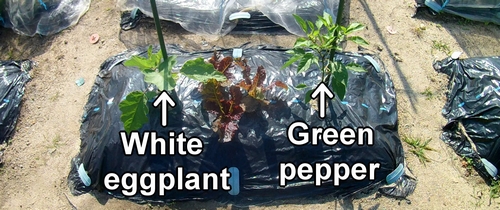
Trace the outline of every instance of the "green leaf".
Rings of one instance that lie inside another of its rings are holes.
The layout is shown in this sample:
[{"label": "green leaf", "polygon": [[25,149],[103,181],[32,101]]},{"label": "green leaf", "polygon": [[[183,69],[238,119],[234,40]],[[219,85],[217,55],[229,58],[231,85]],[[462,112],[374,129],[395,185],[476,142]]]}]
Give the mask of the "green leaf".
[{"label": "green leaf", "polygon": [[341,100],[343,100],[345,95],[347,86],[348,78],[348,73],[346,67],[346,66],[339,62],[335,62],[331,63],[331,65],[332,70],[333,70],[331,79],[332,89],[336,94],[339,98]]},{"label": "green leaf", "polygon": [[[168,71],[170,74],[173,67],[176,63],[176,58],[178,57],[174,55],[172,56],[168,56],[167,58],[167,62],[162,62],[166,64],[163,65],[169,65],[167,66],[163,66],[166,67],[165,70],[169,70]],[[159,53],[160,58],[161,60],[161,50]],[[161,67],[161,64],[160,65]]]},{"label": "green leaf", "polygon": [[330,27],[330,26],[326,20],[321,16],[318,16],[318,21],[317,19],[316,24],[318,24],[318,22],[322,22],[321,23],[322,26],[326,26],[327,28]]},{"label": "green leaf", "polygon": [[349,70],[356,72],[364,73],[368,71],[366,70],[362,67],[362,66],[355,63],[348,63],[350,64],[346,65],[346,68]]},{"label": "green leaf", "polygon": [[178,80],[179,76],[179,74],[177,73],[171,73],[171,77],[176,81]]},{"label": "green leaf", "polygon": [[294,63],[303,57],[303,54],[296,54],[292,56],[281,68],[282,70]]},{"label": "green leaf", "polygon": [[149,110],[147,106],[147,101],[148,99],[144,92],[138,91],[129,93],[126,98],[119,104],[119,108],[122,112],[121,117],[121,121],[123,122],[125,131],[129,133],[132,131],[140,129],[143,125],[149,121],[148,116]]},{"label": "green leaf", "polygon": [[[158,67],[162,59],[162,55],[160,51],[156,53],[152,53],[152,46],[148,47],[147,56],[149,57],[145,58],[140,56],[133,56],[128,60],[124,61],[124,65],[130,67],[135,67],[139,68],[142,72],[148,72],[155,71]],[[170,56],[168,60],[172,59]],[[174,61],[175,63],[175,57],[173,57]]]},{"label": "green leaf", "polygon": [[[320,34],[320,31],[319,30],[315,30],[314,31],[313,30],[311,34],[312,36],[312,37],[316,38],[314,39],[315,41]],[[311,42],[311,46],[315,46],[312,44]]]},{"label": "green leaf", "polygon": [[145,94],[147,98],[147,100],[152,100],[156,99],[157,95],[157,92],[155,91],[149,91],[145,93]]},{"label": "green leaf", "polygon": [[339,26],[341,32],[343,32],[343,34],[347,34],[347,28],[343,26]]},{"label": "green leaf", "polygon": [[222,82],[227,80],[226,76],[222,73],[216,70],[213,65],[205,62],[203,58],[196,58],[198,59],[191,60],[186,62],[182,67],[180,71],[182,74],[189,78],[205,83],[211,79],[215,79],[216,80]]},{"label": "green leaf", "polygon": [[305,103],[309,103],[310,102],[312,98],[311,99],[311,94],[312,94],[314,90],[310,90],[306,92],[305,99]]},{"label": "green leaf", "polygon": [[300,84],[295,87],[297,90],[301,90],[308,87],[306,86],[308,85],[302,84]]},{"label": "green leaf", "polygon": [[313,22],[309,21],[307,21],[308,26],[310,27],[312,33],[315,29],[315,26]]},{"label": "green leaf", "polygon": [[294,17],[296,21],[300,26],[305,33],[307,33],[308,29],[307,31],[307,26],[304,20],[299,16],[295,14],[293,14]]},{"label": "green leaf", "polygon": [[346,85],[344,83],[337,81],[332,81],[332,89],[334,89],[335,94],[340,98],[338,99],[343,100],[345,96],[346,90]]},{"label": "green leaf", "polygon": [[319,20],[316,20],[316,27],[318,30],[322,30],[320,29],[322,28],[324,24],[322,20],[321,22],[321,19],[317,19]]},{"label": "green leaf", "polygon": [[298,37],[294,45],[294,48],[299,48],[310,47],[312,44],[313,43],[309,40],[305,38],[301,37]]},{"label": "green leaf", "polygon": [[347,34],[349,34],[354,32],[359,31],[363,29],[364,29],[365,26],[363,24],[357,23],[353,23],[347,28],[346,33]]},{"label": "green leaf", "polygon": [[151,58],[152,56],[152,48],[151,44],[148,48],[147,52],[148,56],[148,58]]},{"label": "green leaf", "polygon": [[300,73],[305,71],[309,69],[311,64],[312,64],[314,55],[311,53],[306,53],[301,59],[299,63],[297,73]]},{"label": "green leaf", "polygon": [[348,37],[347,39],[354,42],[359,45],[369,45],[369,43],[365,40],[362,38],[358,36],[350,36],[352,37]]},{"label": "green leaf", "polygon": [[145,58],[138,56],[133,56],[128,60],[126,60],[123,64],[128,67],[136,67],[140,69],[142,71],[155,69],[157,67],[154,62],[150,59]]},{"label": "green leaf", "polygon": [[332,16],[328,13],[327,12],[323,12],[323,17],[321,17],[325,20],[326,24],[324,25],[331,26],[333,24],[333,20]]},{"label": "green leaf", "polygon": [[295,49],[287,50],[286,53],[291,54],[295,54],[293,55],[297,54],[301,54],[301,55],[305,54],[305,50],[301,48],[293,48]]},{"label": "green leaf", "polygon": [[160,91],[166,90],[169,91],[175,88],[176,82],[172,76],[171,75],[170,68],[171,70],[172,65],[168,65],[169,62],[162,62],[159,67],[159,71],[142,72],[144,75],[144,81],[148,83],[154,84]]},{"label": "green leaf", "polygon": [[[165,80],[164,82],[165,75],[162,73],[158,72],[154,71],[156,72],[143,72],[144,76],[144,81],[148,83],[154,84],[160,91],[165,90]],[[174,82],[175,84],[175,81]]]}]

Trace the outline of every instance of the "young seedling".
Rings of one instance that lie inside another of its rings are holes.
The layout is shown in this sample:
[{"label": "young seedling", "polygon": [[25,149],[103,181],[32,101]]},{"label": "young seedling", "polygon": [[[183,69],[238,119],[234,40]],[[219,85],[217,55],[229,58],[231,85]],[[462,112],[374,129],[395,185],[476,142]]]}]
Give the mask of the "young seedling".
[{"label": "young seedling", "polygon": [[[441,41],[433,40],[432,49],[435,50],[439,51],[446,54],[447,55],[451,55],[451,51],[448,45],[445,43]],[[432,54],[434,54],[433,52]]]},{"label": "young seedling", "polygon": [[425,151],[431,151],[435,150],[428,146],[429,142],[430,144],[431,139],[424,141],[422,139],[413,137],[403,136],[402,140],[408,144],[411,148],[410,147],[410,152],[417,156],[420,162],[424,164],[424,166],[426,162],[430,162],[430,159],[426,156]]},{"label": "young seedling", "polygon": [[462,165],[462,167],[464,167],[466,171],[465,174],[466,177],[468,177],[472,174],[474,163],[473,159],[469,157],[463,156]]},{"label": "young seedling", "polygon": [[[153,101],[160,92],[165,91],[170,92],[174,91],[178,74],[171,71],[176,62],[176,56],[168,56],[165,46],[161,29],[155,0],[151,0],[151,4],[157,33],[160,44],[160,51],[156,53],[152,53],[152,46],[149,47],[146,58],[139,56],[134,56],[130,59],[124,62],[124,66],[137,67],[144,75],[144,81],[155,86],[157,89],[150,91],[136,91],[129,93],[123,101],[119,105],[121,112],[121,121],[123,122],[125,131],[129,133],[134,130],[140,129],[143,125],[149,121],[148,116],[149,110],[148,101]],[[215,70],[213,66],[204,62],[202,58],[187,61],[179,72],[189,78],[204,82],[210,79],[214,79],[220,81],[225,81],[226,79],[223,74]]]},{"label": "young seedling", "polygon": [[[317,22],[306,21],[299,16],[294,15],[295,19],[305,33],[307,37],[301,37],[297,39],[292,50],[287,51],[293,56],[283,65],[282,70],[294,63],[298,62],[297,74],[308,70],[313,65],[317,65],[322,72],[321,82],[329,85],[340,99],[344,98],[346,92],[348,75],[347,69],[355,71],[366,72],[362,67],[353,63],[345,65],[339,61],[334,61],[334,56],[336,52],[342,51],[340,44],[344,41],[348,40],[360,45],[369,45],[364,39],[358,36],[349,36],[353,33],[364,29],[363,25],[359,23],[354,23],[346,27],[336,24],[331,16],[325,12],[322,16],[318,16]],[[305,102],[308,103],[311,99],[310,95],[314,91],[310,90],[306,93]],[[308,88],[306,84],[300,84],[295,88],[300,89]]]},{"label": "young seedling", "polygon": [[425,96],[427,100],[432,100],[434,98],[434,94],[431,89],[432,88],[428,87],[425,89],[426,90],[420,93],[421,94]]},{"label": "young seedling", "polygon": [[[173,73],[172,68],[176,62],[176,56],[168,56],[166,61],[162,60],[162,56],[161,51],[153,54],[151,45],[148,50],[148,57],[144,58],[139,56],[134,56],[130,59],[124,62],[124,66],[136,67],[143,73],[145,82],[153,85],[157,88],[152,91],[136,91],[129,93],[125,99],[119,105],[120,109],[122,112],[121,119],[124,124],[124,129],[128,132],[139,129],[146,123],[149,121],[148,116],[149,110],[148,101],[153,101],[159,93],[165,90],[170,92],[174,90],[178,76],[178,73]],[[179,73],[189,78],[202,82],[206,82],[212,79],[219,81],[223,81],[227,80],[225,76],[219,72],[210,64],[205,62],[202,58],[187,61],[182,67]]]}]

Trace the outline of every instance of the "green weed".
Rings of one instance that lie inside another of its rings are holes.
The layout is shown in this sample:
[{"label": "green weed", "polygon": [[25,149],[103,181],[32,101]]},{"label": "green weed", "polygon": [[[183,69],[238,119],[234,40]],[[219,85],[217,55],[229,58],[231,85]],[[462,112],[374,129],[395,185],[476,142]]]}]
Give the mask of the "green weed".
[{"label": "green weed", "polygon": [[402,140],[410,146],[410,152],[417,156],[420,162],[424,164],[424,166],[426,162],[430,162],[430,159],[426,156],[425,151],[431,151],[435,150],[428,146],[429,142],[430,144],[431,139],[430,139],[423,141],[422,139],[413,137],[403,136]]},{"label": "green weed", "polygon": [[435,50],[442,52],[448,55],[452,54],[451,53],[451,51],[448,45],[445,43],[441,41],[439,41],[433,40],[432,49]]},{"label": "green weed", "polygon": [[419,93],[425,96],[427,100],[432,100],[434,98],[434,94],[431,89],[432,88],[427,87],[424,92]]},{"label": "green weed", "polygon": [[497,181],[493,181],[490,186],[490,203],[491,205],[491,200],[494,199],[499,198],[500,196],[500,180],[495,180]]}]

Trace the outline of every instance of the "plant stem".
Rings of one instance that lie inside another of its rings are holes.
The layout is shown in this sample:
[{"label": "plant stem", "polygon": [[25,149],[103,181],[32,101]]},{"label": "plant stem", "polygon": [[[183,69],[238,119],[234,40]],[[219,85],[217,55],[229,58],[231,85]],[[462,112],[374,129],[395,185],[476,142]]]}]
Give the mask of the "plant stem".
[{"label": "plant stem", "polygon": [[[169,69],[167,60],[168,58],[163,36],[158,13],[156,4],[155,0],[150,0],[152,10],[155,24],[156,29],[160,46],[161,52],[163,57],[163,61],[167,64],[164,65],[167,65],[165,70],[164,71],[164,78],[168,78],[169,72],[166,70]],[[167,84],[167,79],[165,79],[164,82],[164,87],[168,87]]]},{"label": "plant stem", "polygon": [[[343,12],[344,8],[345,0],[340,0],[339,3],[339,7],[336,19],[336,25],[340,26],[342,21]],[[337,40],[336,40],[333,42],[334,48],[330,49],[330,60],[333,61],[335,52],[336,50],[335,48],[337,44]],[[336,30],[334,37],[339,37],[339,31],[341,30]]]},{"label": "plant stem", "polygon": [[344,8],[345,0],[340,0],[339,3],[339,7],[337,15],[336,22],[337,25],[341,25],[341,24],[343,13]]},{"label": "plant stem", "polygon": [[166,50],[163,36],[158,13],[156,4],[155,0],[150,0],[151,4],[152,12],[153,12],[154,20],[160,46],[161,51],[163,56],[164,61],[166,61],[168,57],[167,55],[167,51]]}]

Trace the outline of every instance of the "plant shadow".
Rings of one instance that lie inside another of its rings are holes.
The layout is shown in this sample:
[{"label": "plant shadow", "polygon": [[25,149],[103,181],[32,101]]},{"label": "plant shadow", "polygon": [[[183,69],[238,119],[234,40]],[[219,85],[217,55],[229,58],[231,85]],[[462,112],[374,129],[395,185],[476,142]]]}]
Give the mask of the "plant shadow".
[{"label": "plant shadow", "polygon": [[[415,92],[404,74],[401,66],[396,58],[391,58],[391,62],[395,69],[404,89],[409,91],[405,91],[410,102],[413,111],[416,112],[417,110],[415,104],[417,103],[419,95],[415,93]],[[369,5],[366,0],[359,0],[363,10],[369,18],[372,29],[382,28],[377,21]],[[381,30],[375,30],[383,49],[386,49],[389,55],[395,55],[395,54],[389,45]]]},{"label": "plant shadow", "polygon": [[32,37],[22,35],[15,33],[12,29],[8,28],[0,28],[0,35],[2,38],[2,42],[0,42],[0,52],[1,50],[0,59],[3,60],[16,60],[31,59],[46,52],[51,46],[53,42],[59,34],[55,34],[50,36],[44,36],[36,35]]},{"label": "plant shadow", "polygon": [[414,17],[415,18],[432,22],[445,29],[456,41],[461,48],[469,57],[473,57],[496,56],[500,55],[500,32],[500,25],[479,22],[470,20],[450,14],[442,13],[435,14],[428,8],[419,8]]}]

